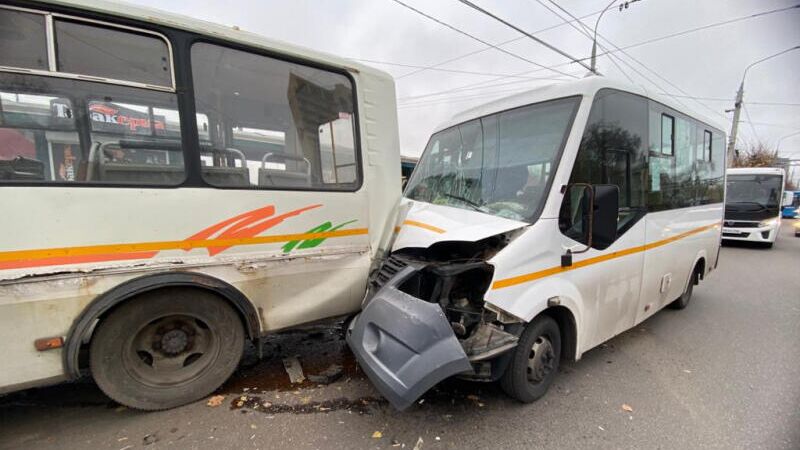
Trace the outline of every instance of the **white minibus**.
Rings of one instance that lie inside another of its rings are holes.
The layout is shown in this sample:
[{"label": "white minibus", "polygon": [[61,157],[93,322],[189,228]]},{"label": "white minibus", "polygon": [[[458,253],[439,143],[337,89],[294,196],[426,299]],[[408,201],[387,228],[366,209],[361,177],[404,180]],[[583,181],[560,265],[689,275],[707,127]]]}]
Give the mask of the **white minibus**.
[{"label": "white minibus", "polygon": [[0,9],[0,212],[0,352],[0,393],[72,379],[89,372],[103,391],[119,403],[144,410],[164,409],[199,399],[220,386],[237,366],[246,340],[257,342],[266,333],[309,322],[355,314],[365,296],[369,272],[392,236],[401,186],[394,82],[388,74],[340,58],[269,40],[251,33],[133,6],[99,1],[61,0],[50,2],[4,2]]},{"label": "white minibus", "polygon": [[509,395],[527,403],[541,397],[555,378],[561,358],[577,360],[588,350],[639,323],[666,306],[686,308],[694,288],[717,265],[723,209],[725,165],[724,134],[721,129],[677,104],[653,97],[641,89],[596,76],[508,97],[464,112],[435,130],[405,190],[391,254],[373,279],[362,311],[348,327],[347,340],[362,368],[385,397],[397,408],[409,407],[423,392],[452,374],[480,381],[498,380]]},{"label": "white minibus", "polygon": [[785,171],[781,168],[732,168],[727,171],[727,195],[725,203],[724,225],[721,236],[725,240],[747,241],[757,243],[767,247],[772,247],[779,233],[782,213],[782,205],[784,198]]}]

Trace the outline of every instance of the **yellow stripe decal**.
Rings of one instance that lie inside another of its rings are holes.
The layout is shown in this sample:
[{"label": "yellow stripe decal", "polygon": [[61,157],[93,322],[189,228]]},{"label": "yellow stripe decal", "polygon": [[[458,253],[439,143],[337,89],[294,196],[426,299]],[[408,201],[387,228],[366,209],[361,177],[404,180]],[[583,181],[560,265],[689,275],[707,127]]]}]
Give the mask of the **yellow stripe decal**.
[{"label": "yellow stripe decal", "polygon": [[567,267],[557,266],[534,272],[495,281],[492,285],[493,290],[501,289],[536,280],[560,273],[581,268],[602,262],[642,252],[662,246],[681,239],[707,230],[713,228],[719,228],[719,224],[715,223],[701,227],[661,240],[651,243],[585,259],[580,261],[575,261],[572,266]]},{"label": "yellow stripe decal", "polygon": [[168,250],[189,250],[197,248],[222,247],[229,247],[243,245],[254,245],[276,243],[298,240],[320,239],[363,235],[368,234],[368,228],[359,228],[326,232],[277,235],[235,238],[196,240],[163,241],[136,243],[98,245],[29,250],[24,250],[0,252],[0,262],[26,260],[36,260],[52,258],[56,258],[119,254]]},{"label": "yellow stripe decal", "polygon": [[403,221],[403,225],[413,226],[437,233],[442,234],[446,232],[446,230],[424,223],[416,221],[410,220]]}]

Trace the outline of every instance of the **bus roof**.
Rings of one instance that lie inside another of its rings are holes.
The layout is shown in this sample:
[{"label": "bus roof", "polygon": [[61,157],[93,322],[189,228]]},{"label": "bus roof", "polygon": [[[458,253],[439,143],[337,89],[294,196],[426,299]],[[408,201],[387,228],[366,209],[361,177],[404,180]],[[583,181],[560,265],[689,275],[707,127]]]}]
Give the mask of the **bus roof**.
[{"label": "bus roof", "polygon": [[677,103],[673,100],[653,92],[649,92],[642,87],[597,75],[571,81],[550,84],[527,91],[498,99],[461,112],[457,114],[449,120],[439,125],[433,132],[437,132],[458,124],[494,113],[544,101],[578,95],[592,97],[599,89],[610,88],[628,92],[646,97],[663,104],[677,111],[701,121],[723,133],[723,129],[718,122]]},{"label": "bus roof", "polygon": [[730,168],[726,170],[729,175],[746,174],[772,174],[785,176],[785,171],[783,168],[771,167],[746,167],[742,168]]},{"label": "bus roof", "polygon": [[370,74],[380,78],[393,78],[389,74],[374,67],[358,63],[348,59],[269,38],[250,32],[241,30],[236,27],[223,25],[163,11],[156,9],[138,6],[132,4],[102,0],[43,0],[44,3],[114,16],[132,19],[163,26],[178,29],[225,40],[256,48],[275,51],[302,59],[340,68],[353,72],[358,72]]}]

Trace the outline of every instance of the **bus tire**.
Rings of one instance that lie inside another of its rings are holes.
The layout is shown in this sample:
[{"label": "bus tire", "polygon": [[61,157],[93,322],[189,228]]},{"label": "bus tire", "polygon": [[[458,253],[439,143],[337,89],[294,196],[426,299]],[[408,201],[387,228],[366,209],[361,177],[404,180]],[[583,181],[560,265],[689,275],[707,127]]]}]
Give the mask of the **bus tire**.
[{"label": "bus tire", "polygon": [[561,336],[558,324],[554,319],[547,315],[540,315],[528,324],[520,337],[519,342],[504,373],[500,379],[501,388],[510,396],[526,404],[535,401],[544,395],[553,381],[557,373],[559,365],[561,352]]},{"label": "bus tire", "polygon": [[212,293],[197,289],[168,288],[142,294],[127,301],[113,310],[98,325],[90,344],[90,366],[95,382],[106,395],[122,405],[141,410],[163,410],[190,403],[206,396],[218,388],[236,369],[243,353],[245,337],[242,321],[235,310],[225,301]]},{"label": "bus tire", "polygon": [[697,265],[693,270],[686,288],[682,295],[677,299],[668,305],[672,309],[681,310],[687,307],[691,299],[693,292],[693,287],[698,283],[699,275]]}]

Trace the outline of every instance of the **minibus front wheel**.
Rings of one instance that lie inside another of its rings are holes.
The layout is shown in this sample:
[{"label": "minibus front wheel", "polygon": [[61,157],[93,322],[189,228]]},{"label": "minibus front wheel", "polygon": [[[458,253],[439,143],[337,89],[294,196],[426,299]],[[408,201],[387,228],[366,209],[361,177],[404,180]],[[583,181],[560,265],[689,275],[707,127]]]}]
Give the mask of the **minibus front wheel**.
[{"label": "minibus front wheel", "polygon": [[540,315],[528,324],[520,337],[509,364],[500,380],[501,387],[508,395],[522,402],[529,403],[541,398],[547,391],[558,371],[561,353],[561,336],[558,324],[550,315]]},{"label": "minibus front wheel", "polygon": [[90,368],[95,382],[106,395],[123,405],[142,410],[162,410],[193,402],[208,395],[216,389],[231,375],[238,365],[244,348],[245,335],[242,323],[236,311],[226,302],[213,294],[202,290],[182,288],[167,288],[145,293],[130,299],[115,309],[99,324],[90,344]]}]

